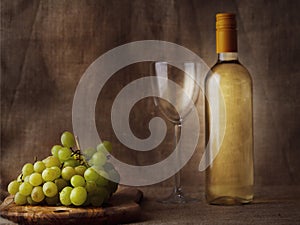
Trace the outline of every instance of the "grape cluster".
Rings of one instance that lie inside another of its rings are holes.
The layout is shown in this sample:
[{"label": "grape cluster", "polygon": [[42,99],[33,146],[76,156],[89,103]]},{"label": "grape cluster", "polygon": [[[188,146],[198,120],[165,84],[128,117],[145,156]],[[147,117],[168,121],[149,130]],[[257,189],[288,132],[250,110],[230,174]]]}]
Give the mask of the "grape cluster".
[{"label": "grape cluster", "polygon": [[34,164],[30,163],[26,163],[22,168],[22,172],[17,179],[9,183],[8,188],[8,192],[14,196],[14,200],[17,205],[40,205],[45,204],[49,205],[80,206],[101,206],[108,201],[112,194],[117,190],[120,177],[113,165],[107,161],[112,150],[112,146],[110,142],[106,141],[102,142],[95,148],[89,148],[80,152],[78,145],[72,133],[66,131],[61,136],[61,145],[54,145],[51,150],[52,155],[41,161],[35,161]]}]

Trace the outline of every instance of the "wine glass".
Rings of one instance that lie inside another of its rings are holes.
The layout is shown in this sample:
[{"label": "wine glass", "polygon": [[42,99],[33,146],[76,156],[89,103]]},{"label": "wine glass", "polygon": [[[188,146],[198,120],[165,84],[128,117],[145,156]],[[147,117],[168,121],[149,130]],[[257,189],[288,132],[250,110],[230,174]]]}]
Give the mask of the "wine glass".
[{"label": "wine glass", "polygon": [[[152,74],[157,77],[152,84],[155,91],[154,102],[156,106],[162,113],[174,126],[174,141],[175,149],[178,144],[181,133],[182,122],[184,121],[194,107],[199,95],[200,85],[199,87],[200,81],[199,64],[192,62],[176,62],[176,67],[167,62],[155,62],[151,64]],[[185,196],[181,187],[180,170],[174,176],[174,188],[170,196],[169,195],[166,199],[158,200],[163,203],[186,203],[195,200]],[[168,82],[171,80],[176,83],[176,88]],[[180,149],[177,156],[177,163],[180,158]],[[171,100],[172,104],[171,103],[163,99],[167,99]]]}]

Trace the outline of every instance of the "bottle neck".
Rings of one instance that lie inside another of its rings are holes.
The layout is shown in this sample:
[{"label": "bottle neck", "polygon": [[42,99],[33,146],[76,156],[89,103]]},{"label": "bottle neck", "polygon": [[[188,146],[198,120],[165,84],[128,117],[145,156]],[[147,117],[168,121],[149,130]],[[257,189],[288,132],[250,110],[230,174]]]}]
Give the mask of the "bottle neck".
[{"label": "bottle neck", "polygon": [[237,60],[237,35],[236,24],[235,15],[231,13],[220,13],[216,15],[216,51],[219,55],[219,59],[223,61],[233,60]]},{"label": "bottle neck", "polygon": [[222,52],[218,53],[218,62],[238,61],[238,53],[236,52]]}]

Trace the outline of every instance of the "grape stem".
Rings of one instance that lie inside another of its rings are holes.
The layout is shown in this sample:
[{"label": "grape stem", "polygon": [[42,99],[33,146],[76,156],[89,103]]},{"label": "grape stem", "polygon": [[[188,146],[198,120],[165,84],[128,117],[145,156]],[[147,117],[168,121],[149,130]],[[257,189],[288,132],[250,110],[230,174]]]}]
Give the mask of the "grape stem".
[{"label": "grape stem", "polygon": [[85,166],[89,167],[89,165],[87,161],[86,161],[84,157],[81,157],[82,153],[81,155],[81,150],[79,142],[79,140],[78,136],[75,136],[75,141],[77,149],[75,152],[75,154],[78,154],[79,156],[79,158],[81,162],[80,164],[84,164]]}]

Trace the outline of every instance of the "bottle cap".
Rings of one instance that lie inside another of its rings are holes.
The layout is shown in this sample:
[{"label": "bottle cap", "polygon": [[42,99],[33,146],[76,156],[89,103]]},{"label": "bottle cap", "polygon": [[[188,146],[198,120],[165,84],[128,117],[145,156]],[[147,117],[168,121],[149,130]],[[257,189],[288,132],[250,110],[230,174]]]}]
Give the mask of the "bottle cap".
[{"label": "bottle cap", "polygon": [[237,38],[236,23],[235,14],[231,13],[218,13],[216,16],[216,49],[217,53],[226,52],[237,52]]},{"label": "bottle cap", "polygon": [[236,29],[236,23],[235,14],[231,13],[218,13],[216,16],[216,29]]}]

